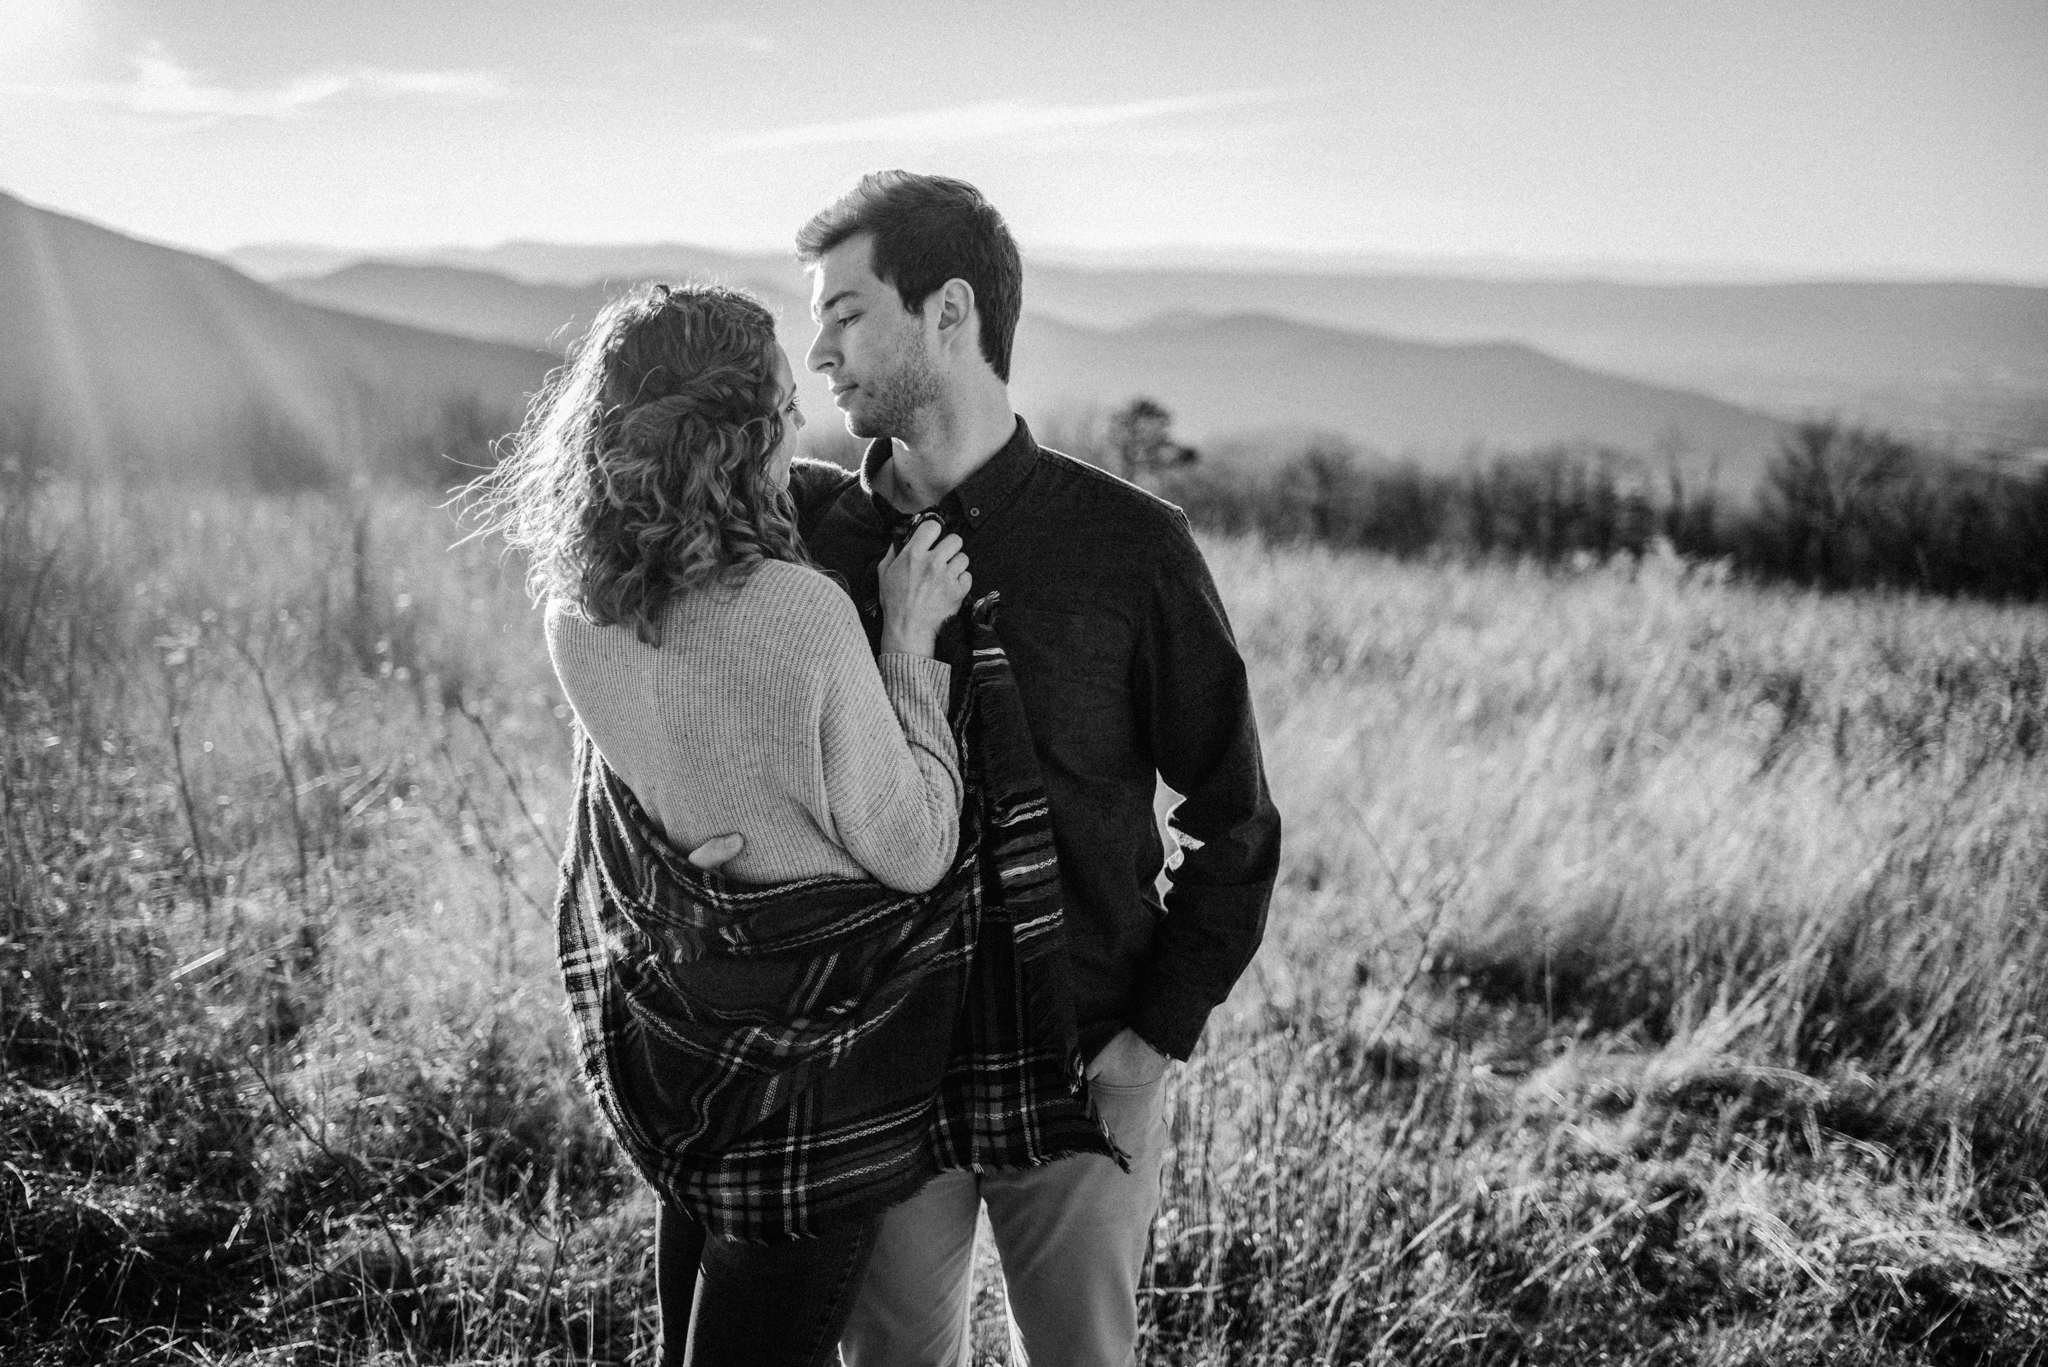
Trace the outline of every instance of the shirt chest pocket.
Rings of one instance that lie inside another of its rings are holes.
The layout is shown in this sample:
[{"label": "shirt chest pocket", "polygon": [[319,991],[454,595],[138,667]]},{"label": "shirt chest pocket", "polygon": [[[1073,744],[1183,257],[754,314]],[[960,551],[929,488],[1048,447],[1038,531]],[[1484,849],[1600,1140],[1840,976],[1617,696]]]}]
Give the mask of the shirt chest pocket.
[{"label": "shirt chest pocket", "polygon": [[1084,771],[1113,767],[1135,747],[1131,687],[1132,642],[1128,625],[1112,616],[1020,607],[1004,613],[996,628],[1010,657],[1037,747]]}]

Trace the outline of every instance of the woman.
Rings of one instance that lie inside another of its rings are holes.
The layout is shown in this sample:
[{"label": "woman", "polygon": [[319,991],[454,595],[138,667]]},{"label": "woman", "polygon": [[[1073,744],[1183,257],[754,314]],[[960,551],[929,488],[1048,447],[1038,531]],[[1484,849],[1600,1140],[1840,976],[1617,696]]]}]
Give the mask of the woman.
[{"label": "woman", "polygon": [[[806,884],[810,879],[923,893],[954,869],[963,789],[958,750],[946,716],[951,671],[932,656],[937,628],[957,611],[971,583],[960,540],[927,523],[883,563],[880,657],[872,654],[851,598],[805,561],[787,492],[794,437],[803,424],[790,367],[763,306],[735,290],[643,286],[607,306],[539,401],[515,451],[482,489],[491,522],[528,555],[554,665],[598,765],[673,850],[688,851],[730,831],[744,834],[744,849],[722,872],[748,884]],[[666,1362],[725,1363],[829,1360],[869,1247],[873,1212],[808,1238],[759,1242],[725,1237],[664,1198],[659,1213],[657,1278]],[[685,1125],[698,1145],[732,1142],[767,1109],[707,1085],[685,1039],[623,1011],[616,1041],[601,1059],[615,1127]],[[640,953],[682,971],[704,961],[704,946],[657,924]],[[714,968],[736,983],[753,965]]]}]

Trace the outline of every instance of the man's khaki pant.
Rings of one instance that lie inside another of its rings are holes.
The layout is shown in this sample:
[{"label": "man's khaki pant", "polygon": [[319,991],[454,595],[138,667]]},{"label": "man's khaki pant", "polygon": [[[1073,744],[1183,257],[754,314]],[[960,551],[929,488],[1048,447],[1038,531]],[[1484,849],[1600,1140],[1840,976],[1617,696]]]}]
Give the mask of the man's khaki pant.
[{"label": "man's khaki pant", "polygon": [[1133,1164],[1128,1175],[1104,1156],[1078,1155],[1034,1169],[989,1173],[943,1172],[913,1198],[885,1213],[859,1296],[840,1341],[846,1367],[964,1367],[969,1361],[972,1257],[979,1207],[986,1201],[1003,1269],[1009,1304],[1013,1364],[1040,1367],[1131,1367],[1135,1360],[1137,1284],[1157,1206],[1166,1130],[1163,1075],[1149,1084],[1118,1088],[1093,1084],[1100,1115]]}]

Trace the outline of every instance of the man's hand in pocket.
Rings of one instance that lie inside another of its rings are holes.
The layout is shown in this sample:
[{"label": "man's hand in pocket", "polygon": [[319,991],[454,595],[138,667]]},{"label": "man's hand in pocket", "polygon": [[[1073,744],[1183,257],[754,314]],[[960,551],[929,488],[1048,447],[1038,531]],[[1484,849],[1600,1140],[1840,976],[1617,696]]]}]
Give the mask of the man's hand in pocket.
[{"label": "man's hand in pocket", "polygon": [[1170,1059],[1127,1026],[1110,1040],[1087,1064],[1087,1074],[1090,1079],[1111,1087],[1135,1087],[1148,1085],[1162,1077]]}]

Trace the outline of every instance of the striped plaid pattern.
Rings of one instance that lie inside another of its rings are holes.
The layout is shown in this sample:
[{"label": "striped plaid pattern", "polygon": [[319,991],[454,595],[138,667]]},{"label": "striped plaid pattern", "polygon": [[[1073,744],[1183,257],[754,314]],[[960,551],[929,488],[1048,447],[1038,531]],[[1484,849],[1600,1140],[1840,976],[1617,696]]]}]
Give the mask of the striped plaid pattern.
[{"label": "striped plaid pattern", "polygon": [[[694,867],[670,844],[587,739],[579,738],[574,823],[557,902],[559,953],[586,1081],[623,1151],[664,1197],[723,1237],[756,1240],[813,1235],[855,1224],[910,1195],[939,1168],[986,1170],[1029,1166],[1083,1152],[1121,1156],[1093,1115],[1076,1041],[1051,828],[1029,735],[995,627],[997,595],[986,595],[969,612],[973,670],[955,726],[966,795],[954,868],[930,893],[901,894],[874,883],[820,877],[772,886],[742,885]],[[913,989],[961,1003],[943,1073],[898,1096],[850,1095],[823,1085],[830,1070],[895,1014]]]}]

